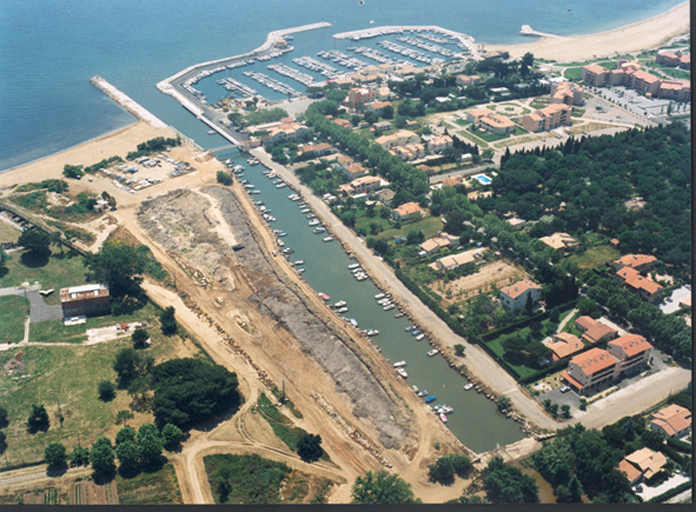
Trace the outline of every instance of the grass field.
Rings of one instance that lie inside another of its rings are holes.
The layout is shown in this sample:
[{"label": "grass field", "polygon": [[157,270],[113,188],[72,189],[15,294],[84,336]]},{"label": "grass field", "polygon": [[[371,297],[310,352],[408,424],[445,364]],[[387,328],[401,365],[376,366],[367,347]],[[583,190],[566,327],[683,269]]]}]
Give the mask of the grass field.
[{"label": "grass field", "polygon": [[475,135],[475,136],[488,142],[494,142],[510,137],[507,135],[495,135],[479,129],[473,130],[475,129],[470,129],[470,132]]},{"label": "grass field", "polygon": [[5,343],[9,340],[12,344],[22,341],[24,334],[24,324],[27,316],[29,301],[23,297],[17,296],[5,296],[0,298],[0,343]]},{"label": "grass field", "polygon": [[16,242],[20,235],[21,231],[10,224],[0,219],[0,242]]},{"label": "grass field", "polygon": [[25,282],[33,283],[39,281],[43,289],[54,288],[56,291],[44,300],[48,305],[56,305],[60,303],[59,291],[60,287],[77,286],[86,283],[84,260],[80,255],[69,256],[65,252],[65,257],[60,257],[60,252],[55,252],[46,259],[40,259],[26,255],[22,251],[9,254],[4,269],[0,267],[0,288],[18,286]]},{"label": "grass field", "polygon": [[377,238],[390,240],[391,239],[405,238],[410,230],[419,230],[423,232],[425,239],[433,237],[441,230],[442,230],[443,224],[440,218],[431,216],[412,223],[408,222],[402,224],[400,229],[391,228],[384,231],[377,236]]},{"label": "grass field", "polygon": [[174,468],[171,464],[165,464],[160,470],[151,473],[143,472],[132,478],[127,479],[117,474],[116,485],[118,490],[119,504],[124,505],[172,505],[183,504],[180,490]]},{"label": "grass field", "polygon": [[[204,457],[204,462],[213,495],[216,503],[243,504],[281,504],[280,489],[282,483],[291,471],[289,467],[283,463],[268,460],[255,455],[235,455],[221,454]],[[230,490],[226,498],[221,499],[218,483],[222,473],[227,472],[225,480],[230,483]]]},{"label": "grass field", "polygon": [[600,246],[592,247],[580,254],[573,254],[569,259],[577,264],[581,269],[590,268],[594,268],[602,266],[609,262],[616,260],[621,256],[620,252],[616,249],[608,245],[602,245]]}]

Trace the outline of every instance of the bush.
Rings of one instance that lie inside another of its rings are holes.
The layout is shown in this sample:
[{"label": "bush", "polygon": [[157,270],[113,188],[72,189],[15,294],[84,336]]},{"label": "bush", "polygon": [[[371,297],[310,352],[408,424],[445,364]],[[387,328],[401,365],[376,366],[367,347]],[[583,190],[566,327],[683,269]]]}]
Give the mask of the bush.
[{"label": "bush", "polygon": [[320,445],[322,441],[320,436],[307,433],[298,440],[297,448],[297,452],[303,461],[308,462],[313,462],[319,460],[319,459],[323,453],[323,451]]},{"label": "bush", "polygon": [[146,329],[136,329],[133,333],[131,337],[133,343],[134,349],[147,348],[147,343],[146,343],[149,338]]},{"label": "bush", "polygon": [[223,185],[228,186],[232,185],[233,181],[233,179],[231,175],[227,172],[220,170],[221,171],[217,171],[216,178],[218,183],[222,184]]},{"label": "bush", "polygon": [[175,334],[177,330],[177,323],[175,317],[175,308],[172,306],[168,306],[170,307],[165,308],[160,315],[160,319],[161,329],[162,333],[168,336]]},{"label": "bush", "polygon": [[6,434],[2,431],[0,431],[0,455],[4,453],[7,447],[6,436]]},{"label": "bush", "polygon": [[8,413],[6,409],[4,407],[0,406],[0,429],[5,428],[8,424]]},{"label": "bush", "polygon": [[67,458],[67,454],[66,449],[64,445],[60,443],[55,442],[47,445],[44,452],[44,461],[51,467],[59,467],[65,464]]},{"label": "bush", "polygon": [[116,395],[116,386],[112,381],[108,380],[104,380],[99,383],[98,387],[98,391],[99,399],[105,402],[108,402],[114,399]]},{"label": "bush", "polygon": [[45,432],[49,429],[50,423],[48,414],[45,407],[43,406],[32,405],[32,411],[28,419],[27,424],[28,429],[31,434],[35,433],[40,430]]}]

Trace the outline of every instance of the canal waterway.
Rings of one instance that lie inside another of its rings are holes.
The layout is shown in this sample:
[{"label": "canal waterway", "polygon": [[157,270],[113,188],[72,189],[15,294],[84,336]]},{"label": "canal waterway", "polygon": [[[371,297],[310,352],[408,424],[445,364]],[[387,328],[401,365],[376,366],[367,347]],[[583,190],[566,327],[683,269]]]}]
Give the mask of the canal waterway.
[{"label": "canal waterway", "polygon": [[407,384],[429,392],[438,398],[430,405],[445,404],[454,408],[454,412],[448,415],[448,427],[463,444],[478,453],[520,440],[524,435],[517,424],[499,413],[495,404],[474,390],[466,391],[462,388],[467,382],[439,355],[430,358],[425,354],[432,349],[426,338],[419,342],[405,328],[412,324],[406,317],[395,318],[396,309],[385,312],[374,297],[381,292],[369,279],[359,282],[353,276],[348,266],[357,262],[349,258],[338,241],[324,242],[329,233],[314,234],[306,214],[301,213],[296,203],[287,198],[293,192],[289,187],[279,188],[261,172],[266,169],[261,165],[250,167],[236,149],[217,152],[218,159],[224,160],[231,158],[233,162],[244,166],[246,170],[241,179],[249,180],[260,193],[251,195],[254,201],[263,201],[276,221],[270,223],[271,228],[285,231],[288,235],[282,238],[286,248],[296,251],[287,257],[292,261],[303,260],[304,278],[317,293],[324,293],[330,297],[328,304],[345,301],[349,310],[341,316],[357,320],[359,329],[378,329],[380,334],[370,339],[391,363],[403,360],[407,362]]}]

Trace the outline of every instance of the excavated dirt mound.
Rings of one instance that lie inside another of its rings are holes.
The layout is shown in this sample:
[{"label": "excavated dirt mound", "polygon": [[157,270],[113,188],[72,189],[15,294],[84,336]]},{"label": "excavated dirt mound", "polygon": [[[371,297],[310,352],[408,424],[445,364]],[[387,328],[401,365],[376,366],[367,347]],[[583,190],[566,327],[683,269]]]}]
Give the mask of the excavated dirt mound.
[{"label": "excavated dirt mound", "polygon": [[169,251],[185,259],[193,266],[213,276],[223,285],[228,281],[229,265],[240,265],[257,293],[249,297],[241,297],[255,303],[259,311],[288,330],[298,340],[303,352],[310,354],[332,377],[338,390],[349,395],[355,416],[370,419],[380,433],[380,442],[387,448],[398,448],[409,432],[408,418],[362,360],[349,347],[350,340],[343,340],[340,333],[311,310],[303,297],[294,292],[287,277],[273,266],[259,246],[244,212],[231,191],[220,187],[206,187],[203,192],[215,198],[226,221],[234,234],[235,242],[244,245],[243,249],[233,252],[232,247],[213,232],[214,227],[205,212],[211,205],[203,195],[186,190],[178,190],[142,203],[139,220],[150,236]]}]

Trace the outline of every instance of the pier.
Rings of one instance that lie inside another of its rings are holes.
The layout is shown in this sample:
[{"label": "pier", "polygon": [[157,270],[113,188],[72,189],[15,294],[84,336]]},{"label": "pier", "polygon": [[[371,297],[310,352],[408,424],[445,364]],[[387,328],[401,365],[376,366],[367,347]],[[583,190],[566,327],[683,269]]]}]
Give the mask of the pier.
[{"label": "pier", "polygon": [[95,76],[90,79],[90,82],[134,116],[139,119],[146,122],[156,128],[166,128],[169,126],[146,109],[137,103],[127,95],[115,87],[102,77]]},{"label": "pier", "polygon": [[535,30],[529,25],[522,25],[519,32],[521,35],[539,37],[550,38],[563,39],[567,39],[566,37],[553,34],[540,32]]}]

